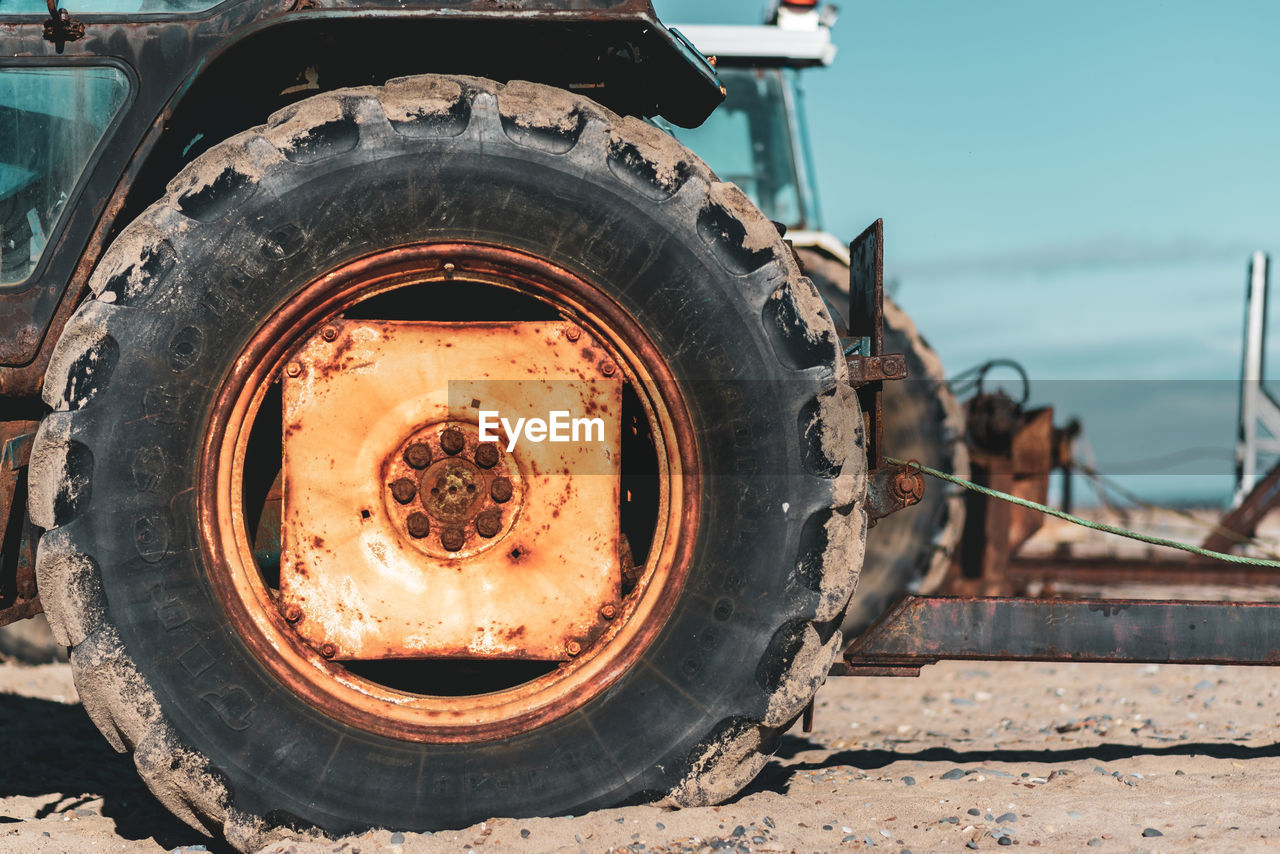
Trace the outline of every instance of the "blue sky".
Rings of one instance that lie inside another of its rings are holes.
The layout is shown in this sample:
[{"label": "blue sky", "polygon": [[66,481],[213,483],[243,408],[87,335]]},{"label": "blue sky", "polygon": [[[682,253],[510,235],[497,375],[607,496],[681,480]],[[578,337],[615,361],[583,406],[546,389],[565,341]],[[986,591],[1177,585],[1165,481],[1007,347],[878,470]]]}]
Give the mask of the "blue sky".
[{"label": "blue sky", "polygon": [[[845,2],[832,34],[840,50],[833,67],[807,74],[806,93],[826,229],[847,240],[879,215],[885,218],[887,275],[896,280],[896,294],[954,373],[992,356],[1014,356],[1036,379],[1035,400],[1081,416],[1098,458],[1118,464],[1207,445],[1194,463],[1124,480],[1160,500],[1225,501],[1230,488],[1229,450],[1234,441],[1246,267],[1251,250],[1280,250],[1280,98],[1280,2],[1250,2],[920,2],[871,3]],[[758,23],[765,3],[655,0],[659,15],[668,23]],[[1268,369],[1280,380],[1280,357]]]}]

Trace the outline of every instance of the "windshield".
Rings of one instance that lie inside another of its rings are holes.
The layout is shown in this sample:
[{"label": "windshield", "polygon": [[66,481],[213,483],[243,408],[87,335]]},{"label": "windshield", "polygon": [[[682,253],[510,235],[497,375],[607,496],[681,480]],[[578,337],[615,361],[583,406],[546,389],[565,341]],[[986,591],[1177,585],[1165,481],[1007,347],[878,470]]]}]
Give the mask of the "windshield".
[{"label": "windshield", "polygon": [[[99,15],[192,13],[209,9],[221,0],[71,0],[65,4],[60,0],[59,6],[66,5],[74,16]],[[40,15],[47,18],[49,13],[46,0],[0,0],[0,16],[15,15]]]},{"label": "windshield", "polygon": [[741,188],[769,218],[793,228],[813,227],[811,211],[798,162],[802,141],[792,135],[789,114],[793,94],[780,69],[745,69],[721,68],[718,74],[727,91],[726,101],[697,129],[673,129],[675,135],[708,163],[723,180],[732,182]]},{"label": "windshield", "polygon": [[0,285],[13,285],[29,278],[55,231],[58,218],[110,122],[125,100],[129,86],[125,74],[116,68],[100,66],[0,67]]}]

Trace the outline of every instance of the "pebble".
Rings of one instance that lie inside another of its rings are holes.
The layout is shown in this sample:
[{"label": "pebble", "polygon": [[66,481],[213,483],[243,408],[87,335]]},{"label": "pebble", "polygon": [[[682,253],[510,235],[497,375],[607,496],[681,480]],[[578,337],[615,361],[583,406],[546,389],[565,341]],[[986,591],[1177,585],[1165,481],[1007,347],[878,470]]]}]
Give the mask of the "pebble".
[{"label": "pebble", "polygon": [[901,781],[907,786],[913,786],[916,784],[916,780],[910,776],[904,776]]},{"label": "pebble", "polygon": [[1211,690],[1214,686],[1214,683],[1208,680],[1202,680],[1194,685],[1194,690],[1199,691]]},{"label": "pebble", "polygon": [[971,840],[966,843],[966,848],[974,850],[978,850],[978,845],[975,841]]},{"label": "pebble", "polygon": [[521,838],[526,839],[530,838],[531,832],[527,829],[521,829],[520,834]]},{"label": "pebble", "polygon": [[943,774],[941,778],[943,780],[955,780],[962,779],[966,773],[963,769],[955,768]]},{"label": "pebble", "polygon": [[1163,833],[1157,829],[1148,827],[1142,831],[1142,837],[1158,837],[1163,836]]},{"label": "pebble", "polygon": [[[664,824],[660,822],[656,822],[656,829],[660,830],[664,830],[666,829]],[[766,822],[768,821],[766,818]]]},{"label": "pebble", "polygon": [[1002,846],[1008,846],[1013,844],[1013,839],[1008,836],[1001,836],[998,840],[998,844]]},{"label": "pebble", "polygon": [[1009,812],[996,818],[995,820],[997,824],[1010,823],[1016,823],[1018,818],[1015,813]]},{"label": "pebble", "polygon": [[769,828],[775,828],[775,823],[773,819],[768,816],[764,816],[763,823]]},{"label": "pebble", "polygon": [[739,825],[734,828],[731,835],[734,837],[742,837],[745,833],[745,826]]},{"label": "pebble", "polygon": [[1078,811],[1074,810],[1070,810],[1068,813],[1068,817],[1077,819],[1082,818],[1082,814]]},{"label": "pebble", "polygon": [[841,839],[841,843],[859,842],[856,836],[849,835]]},{"label": "pebble", "polygon": [[1185,772],[1183,772],[1183,771],[1179,769],[1175,771],[1175,776],[1186,776]]},{"label": "pebble", "polygon": [[405,843],[405,835],[401,832],[396,832],[391,835],[389,842],[393,845],[399,845]]},{"label": "pebble", "polygon": [[1102,845],[1102,839],[1095,837],[1088,840],[1087,845],[1091,847],[1098,847]]},{"label": "pebble", "polygon": [[972,816],[977,816],[981,815],[981,811],[976,808],[971,808],[966,812]]}]

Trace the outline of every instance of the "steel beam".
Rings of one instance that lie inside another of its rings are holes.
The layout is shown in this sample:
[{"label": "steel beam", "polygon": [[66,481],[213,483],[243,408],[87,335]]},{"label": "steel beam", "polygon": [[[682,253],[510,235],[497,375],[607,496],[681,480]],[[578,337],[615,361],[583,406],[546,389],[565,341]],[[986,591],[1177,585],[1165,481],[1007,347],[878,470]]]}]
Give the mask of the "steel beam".
[{"label": "steel beam", "polygon": [[1043,599],[988,597],[927,597],[907,596],[847,648],[843,661],[832,667],[832,675],[917,675],[920,667],[944,659],[983,660],[1268,665],[1280,664],[1280,603],[1256,603],[1111,599]]},{"label": "steel beam", "polygon": [[1131,558],[1107,557],[1030,557],[1018,556],[1011,560],[1006,571],[1009,593],[1014,594],[1027,590],[1030,585],[1081,584],[1102,587],[1129,584],[1181,586],[1280,586],[1280,568],[1230,564],[1205,559]]}]

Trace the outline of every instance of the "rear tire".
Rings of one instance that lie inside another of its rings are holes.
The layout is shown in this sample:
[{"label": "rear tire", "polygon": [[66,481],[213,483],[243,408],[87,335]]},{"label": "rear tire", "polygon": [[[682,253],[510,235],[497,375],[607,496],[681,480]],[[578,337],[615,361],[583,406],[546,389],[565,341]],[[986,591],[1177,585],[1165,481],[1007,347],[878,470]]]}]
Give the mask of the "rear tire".
[{"label": "rear tire", "polygon": [[[868,533],[866,552],[858,588],[841,627],[847,641],[852,641],[900,597],[909,592],[932,593],[942,584],[963,531],[964,502],[961,488],[931,480],[920,504],[880,520]],[[905,354],[909,378],[884,384],[883,406],[885,454],[914,461],[967,478],[969,470],[963,411],[948,386],[941,360],[916,328],[908,314],[887,297],[884,301],[884,352]],[[810,277],[829,304],[839,312],[847,311],[849,266],[816,249],[796,247],[806,276]]]},{"label": "rear tire", "polygon": [[[167,195],[121,233],[92,276],[93,298],[80,307],[57,346],[44,386],[54,411],[41,426],[31,461],[31,518],[44,529],[37,562],[41,595],[57,639],[68,646],[85,710],[118,750],[131,752],[148,787],[178,816],[247,850],[302,828],[338,835],[377,825],[412,830],[459,827],[490,816],[574,813],[644,799],[699,806],[731,797],[761,769],[767,753],[820,687],[840,646],[838,623],[856,582],[865,533],[862,422],[830,318],[765,217],[686,149],[653,128],[565,92],[531,84],[432,75],[317,95],[208,150],[170,183]],[[684,579],[636,661],[575,707],[533,728],[459,743],[389,735],[352,725],[299,696],[236,626],[232,605],[213,581],[231,556],[210,544],[206,496],[212,416],[250,341],[333,270],[393,246],[410,255],[446,242],[522,253],[590,283],[649,336],[690,413],[701,496]]]}]

